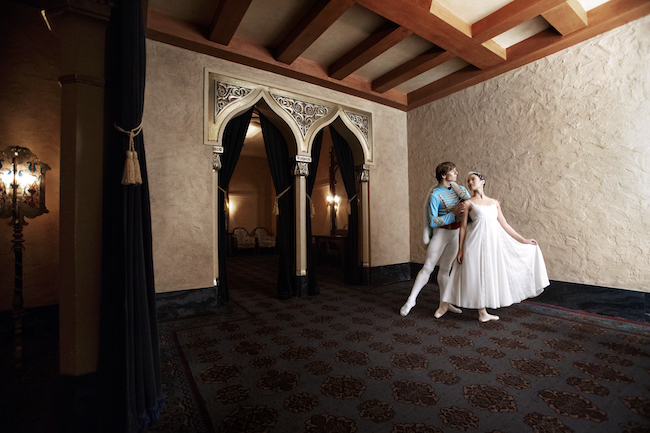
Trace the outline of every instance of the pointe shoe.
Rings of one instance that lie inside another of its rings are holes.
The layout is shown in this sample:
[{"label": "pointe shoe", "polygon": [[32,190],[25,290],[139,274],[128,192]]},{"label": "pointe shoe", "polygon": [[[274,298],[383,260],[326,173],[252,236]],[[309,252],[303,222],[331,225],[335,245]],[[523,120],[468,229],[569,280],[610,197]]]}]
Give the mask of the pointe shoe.
[{"label": "pointe shoe", "polygon": [[407,301],[401,308],[400,311],[400,315],[404,317],[408,315],[410,311],[415,305],[415,303],[411,304],[410,305]]},{"label": "pointe shoe", "polygon": [[439,307],[434,314],[435,319],[436,318],[439,318],[443,316],[448,310],[448,308],[452,305],[448,304],[446,305],[440,305]]},{"label": "pointe shoe", "polygon": [[486,310],[483,310],[483,314],[479,312],[479,321],[483,322],[483,323],[491,321],[495,321],[499,320],[499,316],[495,315],[488,314]]},{"label": "pointe shoe", "polygon": [[456,314],[461,314],[462,312],[462,310],[450,304],[449,303],[448,311],[449,311]]}]

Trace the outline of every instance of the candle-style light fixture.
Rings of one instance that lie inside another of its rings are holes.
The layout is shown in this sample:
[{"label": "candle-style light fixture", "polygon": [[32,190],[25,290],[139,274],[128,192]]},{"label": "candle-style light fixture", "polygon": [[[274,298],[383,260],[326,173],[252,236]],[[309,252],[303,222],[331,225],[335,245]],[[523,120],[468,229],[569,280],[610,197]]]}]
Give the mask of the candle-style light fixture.
[{"label": "candle-style light fixture", "polygon": [[45,206],[45,172],[51,168],[42,162],[28,148],[13,146],[9,146],[0,155],[0,218],[11,218],[9,225],[13,225],[14,230],[11,250],[15,253],[15,280],[13,304],[13,314],[15,334],[15,360],[17,369],[22,365],[22,320],[24,312],[23,305],[22,256],[24,250],[22,229],[27,223],[24,218],[34,218],[48,211]]}]

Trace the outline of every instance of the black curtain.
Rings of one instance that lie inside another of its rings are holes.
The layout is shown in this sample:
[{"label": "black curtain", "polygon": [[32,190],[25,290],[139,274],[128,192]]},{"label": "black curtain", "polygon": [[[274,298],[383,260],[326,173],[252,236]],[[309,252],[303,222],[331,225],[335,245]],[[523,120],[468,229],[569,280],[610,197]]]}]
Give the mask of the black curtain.
[{"label": "black curtain", "polygon": [[219,278],[219,283],[217,297],[217,305],[221,306],[229,301],[229,293],[226,268],[226,259],[228,243],[228,233],[226,227],[225,203],[226,195],[224,191],[228,191],[228,186],[242,149],[246,133],[255,107],[253,107],[243,114],[231,120],[226,126],[222,140],[224,151],[222,155],[222,167],[219,171],[219,187],[217,201],[218,205],[219,225],[219,251],[218,256]]},{"label": "black curtain", "polygon": [[294,282],[295,268],[295,227],[293,182],[292,165],[290,161],[286,142],[280,130],[264,116],[260,112],[260,119],[264,142],[273,182],[276,193],[276,197],[281,194],[283,195],[277,199],[279,211],[277,222],[276,245],[279,256],[279,268],[277,294],[279,299],[287,299],[296,295]]},{"label": "black curtain", "polygon": [[345,139],[330,125],[330,131],[342,178],[349,201],[349,207],[350,211],[348,224],[347,255],[345,263],[344,276],[345,283],[357,285],[362,283],[361,272],[359,264],[358,233],[358,205],[354,167],[354,158],[350,147]]},{"label": "black curtain", "polygon": [[103,416],[99,429],[108,432],[136,432],[145,428],[159,418],[164,402],[162,391],[152,252],[150,201],[143,134],[139,133],[134,139],[134,149],[139,158],[142,184],[122,185],[121,181],[130,135],[113,129],[113,123],[124,130],[138,130],[142,120],[145,82],[145,39],[140,0],[117,1],[109,26],[107,48],[107,106],[112,132],[105,150],[103,213],[103,236],[102,301],[100,316],[100,361],[98,373],[100,378]]},{"label": "black curtain", "polygon": [[[310,201],[307,208],[306,229],[307,229],[306,236],[308,242],[307,249],[307,264],[308,286],[308,295],[315,295],[319,294],[319,288],[316,279],[314,263],[315,259],[311,241],[312,237],[311,217],[311,198]],[[310,170],[309,175],[306,180],[306,185],[307,193],[310,198],[313,192],[319,162],[323,133],[322,129],[316,136],[313,141],[311,155],[312,161],[310,165]]]}]

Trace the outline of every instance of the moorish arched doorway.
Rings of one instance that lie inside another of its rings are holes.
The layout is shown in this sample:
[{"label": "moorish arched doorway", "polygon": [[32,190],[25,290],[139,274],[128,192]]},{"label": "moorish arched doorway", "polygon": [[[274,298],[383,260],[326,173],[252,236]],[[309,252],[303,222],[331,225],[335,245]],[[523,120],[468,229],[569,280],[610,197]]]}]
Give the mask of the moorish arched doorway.
[{"label": "moorish arched doorway", "polygon": [[370,113],[335,104],[306,97],[282,90],[245,82],[206,71],[204,138],[204,144],[213,146],[213,185],[215,190],[213,211],[214,231],[214,284],[217,291],[218,304],[222,305],[229,300],[227,278],[220,278],[225,269],[225,234],[222,230],[223,208],[222,202],[226,192],[219,179],[225,177],[228,173],[220,174],[224,161],[229,160],[228,151],[234,152],[232,141],[225,140],[227,131],[236,120],[256,106],[276,120],[270,124],[283,126],[279,134],[290,146],[293,180],[292,184],[293,216],[292,268],[293,278],[292,287],[288,292],[278,293],[279,297],[286,297],[316,294],[315,281],[310,281],[309,275],[314,275],[310,261],[311,236],[309,232],[309,203],[308,182],[315,144],[319,147],[324,127],[330,126],[330,131],[337,142],[337,152],[345,162],[346,179],[345,186],[350,202],[349,209],[357,215],[352,216],[356,228],[348,240],[353,253],[349,261],[350,270],[346,270],[346,280],[354,284],[369,284],[369,219],[368,193],[369,171],[373,157]]}]

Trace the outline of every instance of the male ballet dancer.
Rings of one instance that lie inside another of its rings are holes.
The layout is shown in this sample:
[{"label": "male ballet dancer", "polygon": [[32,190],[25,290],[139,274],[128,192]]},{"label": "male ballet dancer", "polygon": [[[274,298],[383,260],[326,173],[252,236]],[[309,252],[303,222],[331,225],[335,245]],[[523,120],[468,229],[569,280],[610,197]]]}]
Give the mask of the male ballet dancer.
[{"label": "male ballet dancer", "polygon": [[[466,205],[463,201],[469,198],[469,194],[464,187],[459,187],[456,183],[458,173],[455,164],[451,162],[443,162],[436,167],[436,177],[439,184],[431,188],[427,196],[427,202],[424,207],[425,219],[428,223],[424,227],[423,239],[425,244],[428,244],[427,255],[424,265],[418,274],[406,303],[400,308],[400,314],[405,317],[415,305],[417,297],[423,287],[427,284],[436,264],[440,261],[437,279],[440,290],[440,299],[442,299],[442,293],[449,279],[451,268],[458,251],[459,240],[460,214],[465,211]],[[463,312],[458,308],[450,304],[448,310],[457,313]]]}]

